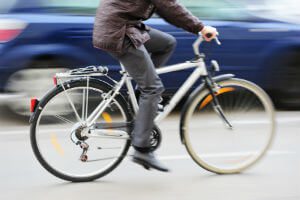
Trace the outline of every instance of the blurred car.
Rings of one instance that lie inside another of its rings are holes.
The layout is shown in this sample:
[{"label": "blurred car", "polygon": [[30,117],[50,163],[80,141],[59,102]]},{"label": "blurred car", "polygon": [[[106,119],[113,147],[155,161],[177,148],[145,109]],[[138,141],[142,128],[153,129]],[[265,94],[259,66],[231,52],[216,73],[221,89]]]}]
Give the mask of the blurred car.
[{"label": "blurred car", "polygon": [[[116,78],[119,67],[117,61],[101,50],[93,48],[92,41],[92,35],[94,16],[100,0],[11,0],[1,3],[0,10],[0,103],[8,105],[15,113],[25,115],[29,113],[28,106],[29,99],[34,96],[41,97],[52,85],[52,77],[55,72],[64,71],[71,68],[93,65],[104,65],[109,66],[111,74]],[[238,77],[247,79],[256,83],[264,88],[272,97],[277,106],[281,106],[300,109],[300,28],[297,20],[299,5],[295,0],[295,6],[290,6],[298,11],[294,13],[290,11],[284,12],[281,8],[279,13],[285,13],[283,18],[276,16],[277,10],[266,5],[274,5],[274,1],[237,1],[215,0],[206,1],[192,0],[180,0],[189,10],[207,24],[217,27],[220,34],[221,48],[214,43],[205,43],[202,49],[209,59],[215,59],[219,61],[223,73],[234,73]],[[167,23],[157,16],[155,16],[146,22],[150,26],[169,33],[176,37],[178,44],[176,51],[168,64],[172,64],[185,61],[193,58],[193,53],[191,45],[197,37]],[[174,93],[191,71],[187,70],[161,76],[166,88],[166,94]],[[276,0],[277,4],[284,4],[283,0]],[[289,18],[285,18],[289,14]]]}]

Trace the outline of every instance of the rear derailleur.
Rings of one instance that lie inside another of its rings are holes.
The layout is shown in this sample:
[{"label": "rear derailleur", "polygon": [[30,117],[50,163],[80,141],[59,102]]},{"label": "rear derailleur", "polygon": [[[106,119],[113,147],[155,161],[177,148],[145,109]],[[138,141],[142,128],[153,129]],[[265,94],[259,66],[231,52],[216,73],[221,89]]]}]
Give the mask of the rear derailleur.
[{"label": "rear derailleur", "polygon": [[74,144],[79,145],[79,146],[82,150],[82,152],[79,159],[83,162],[87,162],[88,159],[87,152],[89,148],[89,147],[88,143],[84,142],[89,138],[85,135],[87,135],[89,131],[86,126],[79,123],[76,123],[72,129],[71,134],[71,139]]}]

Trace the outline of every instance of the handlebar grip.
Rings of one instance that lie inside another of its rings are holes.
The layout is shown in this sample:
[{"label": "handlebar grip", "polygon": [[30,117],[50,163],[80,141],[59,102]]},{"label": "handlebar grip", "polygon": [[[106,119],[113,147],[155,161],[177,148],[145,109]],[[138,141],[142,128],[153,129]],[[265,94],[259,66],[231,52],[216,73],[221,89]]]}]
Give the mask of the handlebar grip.
[{"label": "handlebar grip", "polygon": [[206,36],[204,37],[210,38],[214,35],[212,33],[208,33],[204,35]]},{"label": "handlebar grip", "polygon": [[[211,38],[214,35],[212,33],[208,33],[204,35],[208,38]],[[214,39],[218,45],[221,45],[221,42],[219,40],[217,36]],[[201,34],[199,34],[201,36]],[[217,34],[218,35],[218,34]]]}]

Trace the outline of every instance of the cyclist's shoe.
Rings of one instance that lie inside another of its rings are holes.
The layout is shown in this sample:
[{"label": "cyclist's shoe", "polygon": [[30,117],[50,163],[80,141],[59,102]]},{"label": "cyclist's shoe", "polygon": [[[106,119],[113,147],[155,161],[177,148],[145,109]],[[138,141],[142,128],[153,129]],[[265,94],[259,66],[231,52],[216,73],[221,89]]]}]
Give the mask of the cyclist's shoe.
[{"label": "cyclist's shoe", "polygon": [[144,168],[148,170],[152,168],[163,172],[169,172],[169,169],[164,166],[161,162],[157,160],[152,152],[146,153],[142,153],[138,151],[135,151],[133,155],[132,161],[143,166]]}]

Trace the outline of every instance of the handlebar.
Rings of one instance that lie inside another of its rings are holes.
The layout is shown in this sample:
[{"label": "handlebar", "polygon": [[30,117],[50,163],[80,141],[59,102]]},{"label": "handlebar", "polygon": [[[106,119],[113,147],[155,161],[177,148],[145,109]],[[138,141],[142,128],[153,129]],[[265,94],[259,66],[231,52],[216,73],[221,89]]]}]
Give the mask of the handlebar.
[{"label": "handlebar", "polygon": [[[199,37],[198,38],[193,44],[193,46],[194,52],[196,56],[200,56],[200,54],[199,47],[202,42],[205,41],[204,38],[201,33],[199,33]],[[221,45],[221,43],[218,38],[217,35],[214,39],[217,44],[220,45]],[[207,37],[209,38],[209,34]]]}]

